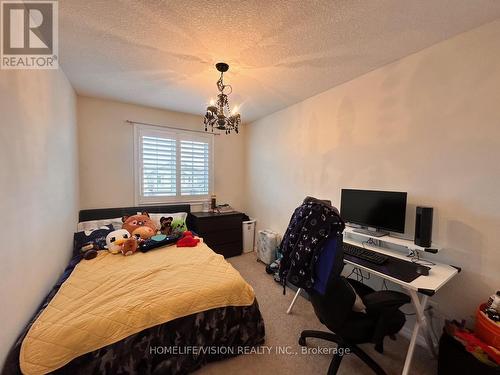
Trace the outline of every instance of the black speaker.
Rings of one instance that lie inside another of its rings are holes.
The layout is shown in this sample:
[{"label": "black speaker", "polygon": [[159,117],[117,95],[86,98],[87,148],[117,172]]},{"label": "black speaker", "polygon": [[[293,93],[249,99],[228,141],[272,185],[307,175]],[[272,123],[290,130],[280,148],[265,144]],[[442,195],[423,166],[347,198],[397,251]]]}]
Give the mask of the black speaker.
[{"label": "black speaker", "polygon": [[419,246],[424,247],[430,247],[432,243],[432,237],[433,215],[433,207],[416,207],[416,213],[415,230],[414,243]]}]

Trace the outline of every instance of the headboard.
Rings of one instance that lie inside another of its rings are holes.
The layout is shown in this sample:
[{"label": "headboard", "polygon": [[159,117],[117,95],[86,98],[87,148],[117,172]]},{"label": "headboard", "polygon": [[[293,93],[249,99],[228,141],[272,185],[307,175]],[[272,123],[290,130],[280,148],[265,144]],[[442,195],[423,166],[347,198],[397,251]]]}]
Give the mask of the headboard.
[{"label": "headboard", "polygon": [[79,211],[79,222],[95,220],[110,219],[120,217],[127,215],[134,215],[138,212],[146,211],[149,213],[168,213],[185,212],[190,213],[190,204],[180,204],[178,205],[169,205],[151,206],[129,207],[114,208],[92,209],[83,210]]}]

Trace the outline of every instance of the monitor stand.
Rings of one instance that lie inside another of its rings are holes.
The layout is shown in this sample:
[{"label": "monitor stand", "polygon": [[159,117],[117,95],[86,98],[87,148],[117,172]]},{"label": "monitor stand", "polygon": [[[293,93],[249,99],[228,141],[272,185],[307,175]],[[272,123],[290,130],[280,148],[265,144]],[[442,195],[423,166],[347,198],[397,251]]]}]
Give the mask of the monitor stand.
[{"label": "monitor stand", "polygon": [[359,233],[374,237],[383,237],[390,234],[386,231],[371,230],[362,228],[355,228],[357,229],[353,229],[353,232]]}]

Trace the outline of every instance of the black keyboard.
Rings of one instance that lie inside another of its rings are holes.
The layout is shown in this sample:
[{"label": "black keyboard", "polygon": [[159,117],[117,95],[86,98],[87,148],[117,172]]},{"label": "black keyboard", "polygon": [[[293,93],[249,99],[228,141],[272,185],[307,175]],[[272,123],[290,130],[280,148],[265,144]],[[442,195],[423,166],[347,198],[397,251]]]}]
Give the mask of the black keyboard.
[{"label": "black keyboard", "polygon": [[373,251],[360,247],[346,243],[343,243],[343,250],[345,254],[358,258],[362,259],[375,264],[380,265],[384,264],[389,258],[389,257],[374,251]]}]

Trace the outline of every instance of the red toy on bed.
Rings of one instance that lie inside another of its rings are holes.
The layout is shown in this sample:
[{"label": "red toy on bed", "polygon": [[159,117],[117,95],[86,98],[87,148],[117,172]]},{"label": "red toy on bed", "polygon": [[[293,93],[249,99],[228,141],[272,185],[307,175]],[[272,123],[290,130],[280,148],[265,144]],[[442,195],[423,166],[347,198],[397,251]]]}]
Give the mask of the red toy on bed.
[{"label": "red toy on bed", "polygon": [[200,238],[194,238],[194,237],[191,231],[184,231],[182,237],[176,242],[177,247],[195,247],[200,242]]}]

